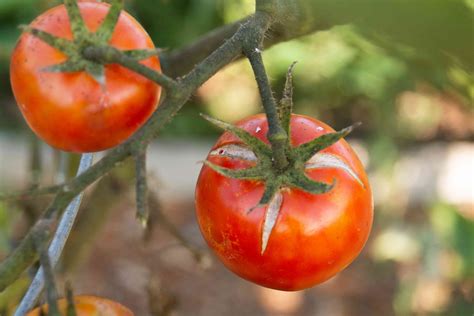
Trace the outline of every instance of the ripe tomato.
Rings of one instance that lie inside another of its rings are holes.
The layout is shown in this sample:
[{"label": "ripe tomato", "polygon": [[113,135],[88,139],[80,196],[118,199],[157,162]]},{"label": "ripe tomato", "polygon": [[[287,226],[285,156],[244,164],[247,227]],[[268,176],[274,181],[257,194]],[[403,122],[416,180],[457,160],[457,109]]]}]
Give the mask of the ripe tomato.
[{"label": "ripe tomato", "polygon": [[[129,309],[118,303],[107,299],[93,296],[75,296],[74,299],[75,307],[77,316],[90,316],[94,315],[109,316],[132,316],[134,315]],[[61,314],[66,315],[67,302],[66,299],[59,299],[58,302],[58,306]],[[37,316],[41,315],[40,310],[40,306],[27,314],[27,316]],[[47,305],[42,307],[45,312],[48,310]]]},{"label": "ripe tomato", "polygon": [[[264,219],[268,206],[255,208],[264,192],[264,182],[256,180],[241,180],[223,176],[205,165],[202,169],[196,186],[196,212],[201,231],[208,244],[227,267],[241,277],[264,286],[281,290],[300,290],[325,281],[346,267],[361,251],[369,235],[373,218],[373,205],[371,189],[365,172],[359,159],[346,141],[341,140],[316,154],[305,166],[306,175],[313,180],[330,183],[335,179],[335,185],[329,192],[322,194],[311,194],[298,189],[286,187],[279,190],[279,212],[268,240],[264,243]],[[227,131],[218,140],[207,159],[216,165],[231,169],[244,169],[256,164],[238,138]],[[291,142],[293,147],[303,144],[323,134],[334,131],[331,127],[315,119],[299,115],[291,115]],[[267,143],[266,135],[268,128],[266,117],[261,114],[242,120],[236,125]]]},{"label": "ripe tomato", "polygon": [[[65,55],[29,33],[23,33],[13,52],[10,67],[10,78],[16,100],[28,124],[37,135],[52,146],[68,151],[79,152],[90,152],[102,150],[112,147],[124,141],[146,121],[157,107],[161,89],[153,82],[119,65],[113,64],[105,66],[105,89],[86,72],[62,73],[44,71],[45,67],[63,63],[66,59]],[[136,20],[127,13],[122,11],[110,42],[112,46],[123,50],[140,49],[153,49],[154,45],[146,32]],[[45,12],[32,22],[31,26],[63,38],[72,39],[69,19],[64,5],[60,5]],[[93,32],[97,30],[108,11],[109,5],[103,2],[79,2],[81,13],[89,30]],[[160,64],[158,58],[154,56],[141,62],[154,70],[160,71]]]}]

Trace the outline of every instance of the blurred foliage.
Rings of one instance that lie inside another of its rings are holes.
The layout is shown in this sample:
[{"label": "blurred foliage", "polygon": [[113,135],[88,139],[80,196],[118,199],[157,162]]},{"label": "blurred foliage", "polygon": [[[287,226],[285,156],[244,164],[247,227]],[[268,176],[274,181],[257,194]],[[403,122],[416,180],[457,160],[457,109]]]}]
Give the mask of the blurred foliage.
[{"label": "blurred foliage", "polygon": [[[10,252],[12,245],[11,237],[14,232],[14,228],[13,224],[19,219],[20,212],[9,204],[8,206],[4,203],[0,202],[0,261],[6,253]],[[21,298],[29,283],[29,279],[22,277],[6,290],[0,293],[0,315],[9,314],[6,312],[11,312],[16,305],[17,301]]]},{"label": "blurred foliage", "polygon": [[[409,208],[403,184],[419,180],[414,177],[396,185],[396,164],[407,149],[418,149],[438,141],[446,148],[451,141],[473,142],[474,136],[473,102],[474,94],[474,0],[379,0],[341,1],[307,0],[308,6],[320,5],[315,18],[339,26],[278,45],[266,51],[264,57],[276,96],[280,96],[287,68],[293,61],[298,61],[294,75],[296,112],[316,117],[339,129],[360,120],[364,124],[353,135],[364,140],[360,146],[366,155],[376,196],[376,223],[370,246],[370,256],[380,269],[397,279],[397,288],[393,298],[394,313],[398,315],[472,315],[474,279],[474,229],[472,205],[453,205],[436,198]],[[251,13],[254,7],[253,0],[126,0],[127,9],[140,21],[159,47],[171,50],[179,48],[222,24],[233,22]],[[257,88],[247,61],[241,60],[224,69],[202,87],[161,134],[167,137],[202,137],[218,133],[198,116],[198,112],[208,112],[219,118],[233,121],[261,111]],[[0,129],[24,127],[12,98],[8,80],[8,59],[19,33],[17,25],[29,22],[40,12],[60,1],[54,0],[0,0]],[[5,208],[0,204],[0,251],[6,252],[9,246],[7,242],[13,219],[6,216]],[[441,164],[442,156],[431,156],[437,163]],[[423,159],[419,159],[420,166],[425,165]],[[472,211],[463,212],[466,207]]]},{"label": "blurred foliage", "polygon": [[459,260],[459,272],[451,275],[454,278],[459,280],[464,277],[474,277],[474,238],[467,238],[470,236],[474,236],[474,222],[465,218],[459,214],[455,206],[449,205],[445,203],[436,203],[432,208],[430,215],[430,220],[435,234],[441,238],[441,242],[443,247],[453,250],[460,255]]}]

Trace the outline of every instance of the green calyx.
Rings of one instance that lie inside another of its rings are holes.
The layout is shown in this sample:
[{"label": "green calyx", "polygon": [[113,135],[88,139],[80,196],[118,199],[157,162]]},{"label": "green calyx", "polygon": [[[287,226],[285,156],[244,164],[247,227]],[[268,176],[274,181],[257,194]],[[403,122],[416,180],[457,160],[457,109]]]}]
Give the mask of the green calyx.
[{"label": "green calyx", "polygon": [[[76,0],[63,0],[69,17],[73,39],[69,40],[55,36],[47,32],[28,26],[19,26],[22,30],[31,34],[63,53],[67,56],[67,60],[62,63],[45,67],[42,71],[51,72],[74,72],[85,71],[93,77],[100,85],[105,85],[105,70],[104,63],[100,61],[87,58],[84,53],[89,47],[98,47],[107,48],[122,9],[122,0],[111,0],[111,6],[104,20],[96,32],[90,32],[85,24],[80,12],[78,4]],[[157,50],[132,50],[123,52],[129,57],[139,60],[145,59],[157,54]]]},{"label": "green calyx", "polygon": [[[307,162],[320,151],[332,145],[350,133],[356,125],[351,126],[336,132],[325,134],[297,147],[293,147],[290,142],[290,137],[288,137],[285,146],[285,154],[289,164],[283,169],[277,168],[274,163],[274,152],[271,146],[265,143],[245,130],[202,114],[202,116],[207,120],[213,124],[237,136],[243,143],[254,155],[254,159],[246,159],[255,162],[253,166],[248,168],[235,170],[219,166],[208,161],[203,163],[215,171],[227,177],[238,179],[257,180],[265,183],[265,190],[258,204],[254,208],[268,204],[278,191],[284,187],[296,188],[314,194],[322,194],[331,190],[335,184],[335,180],[331,183],[318,182],[311,179],[307,176],[305,171]],[[293,107],[292,100],[292,70],[295,64],[291,64],[287,74],[287,78],[282,98],[279,103],[278,112],[280,122],[287,135],[291,135],[290,122]],[[229,158],[233,155],[227,155]]]}]

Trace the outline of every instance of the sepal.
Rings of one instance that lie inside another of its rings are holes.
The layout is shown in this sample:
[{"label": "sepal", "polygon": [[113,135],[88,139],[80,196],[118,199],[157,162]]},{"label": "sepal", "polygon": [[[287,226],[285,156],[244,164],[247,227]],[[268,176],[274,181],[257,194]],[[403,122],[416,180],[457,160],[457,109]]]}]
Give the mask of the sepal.
[{"label": "sepal", "polygon": [[104,43],[108,43],[112,37],[113,33],[123,7],[122,0],[111,0],[111,5],[107,14],[104,20],[94,35],[100,42]]},{"label": "sepal", "polygon": [[291,186],[312,194],[322,194],[326,193],[332,189],[335,185],[335,180],[330,184],[322,182],[315,181],[307,177],[304,172],[298,172],[296,171],[291,173],[287,180],[287,184]]},{"label": "sepal", "polygon": [[294,67],[297,62],[293,62],[288,69],[286,77],[285,87],[284,87],[282,99],[280,100],[278,108],[278,112],[279,118],[283,128],[288,135],[292,135],[290,133],[290,124],[291,116],[293,109],[293,80],[292,75]]},{"label": "sepal", "polygon": [[295,149],[297,155],[301,160],[306,161],[310,159],[314,155],[318,152],[334,144],[342,138],[346,136],[351,133],[354,128],[360,125],[360,123],[358,123],[343,129],[341,131],[330,133],[325,134],[310,141],[301,145]]},{"label": "sepal", "polygon": [[209,167],[213,170],[222,175],[230,178],[239,179],[256,180],[262,178],[262,170],[258,165],[256,166],[244,169],[239,169],[235,170],[219,166],[208,161],[203,161],[204,164]]},{"label": "sepal", "polygon": [[220,128],[230,132],[236,136],[246,145],[252,150],[253,150],[257,157],[261,159],[271,156],[271,149],[269,145],[268,145],[258,138],[250,134],[250,133],[243,129],[228,123],[219,120],[211,117],[204,114],[201,114],[202,117],[214,125]]}]

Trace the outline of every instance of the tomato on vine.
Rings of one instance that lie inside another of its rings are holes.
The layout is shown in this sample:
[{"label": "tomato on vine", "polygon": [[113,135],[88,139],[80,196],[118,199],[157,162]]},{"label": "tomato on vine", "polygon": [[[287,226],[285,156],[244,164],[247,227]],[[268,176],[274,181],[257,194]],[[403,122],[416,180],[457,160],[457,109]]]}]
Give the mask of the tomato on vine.
[{"label": "tomato on vine", "polygon": [[83,53],[84,49],[92,45],[97,47],[110,45],[139,60],[145,65],[156,71],[160,71],[160,64],[152,41],[140,24],[130,15],[120,10],[120,6],[93,1],[78,2],[70,1],[64,5],[60,5],[45,12],[35,19],[25,30],[11,55],[10,77],[14,95],[21,111],[31,129],[46,142],[59,149],[76,152],[93,152],[110,148],[122,142],[143,125],[157,107],[161,89],[158,85],[136,73],[117,64],[103,64],[84,58]]},{"label": "tomato on vine", "polygon": [[[133,313],[129,309],[118,303],[111,300],[94,296],[75,296],[73,300],[74,302],[74,306],[77,316],[89,316],[93,315],[112,316],[133,316]],[[47,313],[48,309],[47,305],[44,305],[33,310],[28,313],[27,316],[38,316],[42,315],[42,311]],[[61,315],[66,315],[67,305],[67,299],[59,299],[58,302],[58,307]]]},{"label": "tomato on vine", "polygon": [[[196,188],[196,212],[201,231],[208,244],[227,267],[240,276],[263,286],[283,290],[300,290],[325,281],[343,269],[356,258],[367,240],[371,227],[373,215],[372,195],[367,176],[360,161],[348,143],[339,138],[348,133],[347,129],[335,134],[330,126],[310,117],[292,114],[289,125],[291,148],[288,155],[292,164],[281,177],[268,174],[271,163],[270,150],[266,136],[268,129],[266,116],[261,114],[243,120],[234,127],[210,119],[215,123],[228,130],[218,140],[212,149],[201,171]],[[319,142],[316,150],[306,150]]]}]

